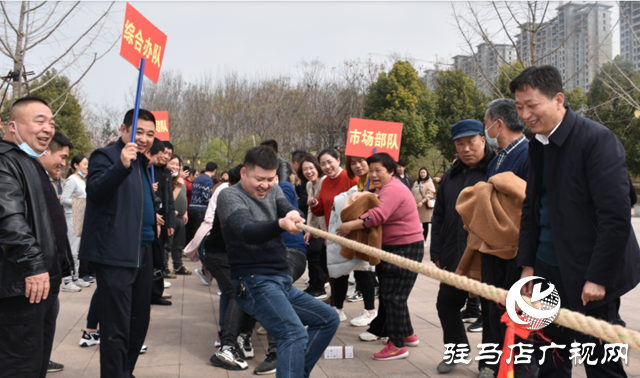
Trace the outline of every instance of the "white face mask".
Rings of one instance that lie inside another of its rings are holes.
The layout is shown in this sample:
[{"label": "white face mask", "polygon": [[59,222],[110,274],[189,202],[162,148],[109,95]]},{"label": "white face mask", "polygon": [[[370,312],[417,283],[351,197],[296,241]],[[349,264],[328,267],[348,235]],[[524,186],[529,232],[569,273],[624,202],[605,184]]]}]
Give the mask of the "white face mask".
[{"label": "white face mask", "polygon": [[492,128],[497,122],[497,119],[489,128],[485,129],[485,137],[487,142],[490,146],[495,148],[499,148],[498,140],[497,139],[500,133],[499,131],[495,138],[493,138],[489,137],[488,132],[488,130]]},{"label": "white face mask", "polygon": [[179,174],[179,172],[172,172],[171,174],[172,178],[174,178],[178,176]]},{"label": "white face mask", "polygon": [[[38,154],[25,142],[23,140],[19,134],[17,125],[14,120],[14,125],[16,132],[14,135],[14,141],[18,144],[19,148],[29,156],[33,158],[37,158],[40,157],[45,154],[47,150],[46,150],[40,154]],[[18,140],[16,139],[16,135],[21,141],[22,139],[22,142],[18,142]]]}]

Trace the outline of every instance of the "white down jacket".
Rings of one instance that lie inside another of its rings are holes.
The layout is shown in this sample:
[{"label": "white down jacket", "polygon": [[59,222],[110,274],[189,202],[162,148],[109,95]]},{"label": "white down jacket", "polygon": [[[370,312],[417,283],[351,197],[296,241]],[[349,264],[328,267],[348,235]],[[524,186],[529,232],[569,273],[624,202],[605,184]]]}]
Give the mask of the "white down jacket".
[{"label": "white down jacket", "polygon": [[[330,278],[336,278],[350,274],[354,270],[375,272],[375,267],[371,265],[367,262],[355,257],[351,261],[340,255],[341,245],[337,243],[327,240],[327,265]],[[335,197],[329,221],[328,232],[335,235],[337,229],[342,223],[340,215],[346,200],[349,196],[357,191],[357,185],[345,192],[341,193]]]}]

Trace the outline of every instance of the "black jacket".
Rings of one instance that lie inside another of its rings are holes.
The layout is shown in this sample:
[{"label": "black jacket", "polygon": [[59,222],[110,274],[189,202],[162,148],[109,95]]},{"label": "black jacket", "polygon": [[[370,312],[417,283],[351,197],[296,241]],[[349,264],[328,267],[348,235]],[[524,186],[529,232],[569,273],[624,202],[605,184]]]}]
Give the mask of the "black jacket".
[{"label": "black jacket", "polygon": [[488,165],[495,156],[495,152],[485,143],[485,155],[472,170],[459,158],[443,176],[436,197],[436,201],[431,222],[432,228],[430,254],[432,261],[440,260],[441,268],[454,273],[466,248],[468,233],[464,228],[463,222],[455,207],[459,194],[464,188],[472,186],[479,182],[486,181],[486,177]]},{"label": "black jacket", "polygon": [[400,177],[400,175],[396,173],[394,173],[394,177],[395,177],[408,187],[411,191],[411,181],[408,173],[405,172],[404,177],[405,178]]},{"label": "black jacket", "polygon": [[[142,154],[138,153],[136,160],[132,162],[129,168],[125,168],[120,159],[120,154],[125,145],[120,137],[115,144],[95,150],[90,156],[86,190],[87,194],[85,215],[79,257],[79,259],[107,265],[127,267],[140,267],[140,252],[142,225],[144,210],[143,173],[142,169],[146,169],[149,160]],[[147,169],[147,179],[151,187],[151,175]],[[154,231],[157,226],[154,221]]]},{"label": "black jacket", "polygon": [[166,239],[168,237],[167,232],[167,228],[171,228],[175,229],[175,208],[173,196],[173,188],[171,171],[165,167],[153,166],[156,182],[158,182],[158,189],[155,194],[160,200],[160,207],[158,214],[162,216],[166,224],[161,229],[161,236]]},{"label": "black jacket", "polygon": [[[529,143],[529,167],[526,196],[523,206],[520,231],[519,250],[517,257],[518,266],[534,266],[539,242],[540,192],[544,156],[547,187],[547,197],[552,235],[559,268],[569,303],[562,305],[576,311],[582,311],[603,305],[619,297],[636,286],[640,280],[640,250],[630,220],[630,179],[625,163],[625,152],[623,146],[609,129],[595,122],[576,115],[573,111],[568,108],[564,120],[551,136],[549,145],[545,146],[534,138]],[[605,286],[607,294],[603,300],[589,303],[585,308],[582,304],[581,295],[586,280]]]},{"label": "black jacket", "polygon": [[[44,170],[39,161],[28,156],[16,146],[9,143],[0,142],[0,245],[2,253],[0,257],[0,298],[25,295],[25,277],[48,272],[50,279],[50,292],[59,291],[62,275],[54,232],[45,197],[42,192],[42,185],[38,169]],[[70,256],[70,249],[67,241],[67,250],[62,254],[67,260]]]}]

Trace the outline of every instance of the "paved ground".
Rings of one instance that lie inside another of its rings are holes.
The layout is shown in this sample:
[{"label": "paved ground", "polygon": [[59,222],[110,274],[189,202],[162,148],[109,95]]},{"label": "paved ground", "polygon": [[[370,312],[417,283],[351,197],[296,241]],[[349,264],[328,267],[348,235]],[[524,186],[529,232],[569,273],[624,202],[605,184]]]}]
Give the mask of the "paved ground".
[{"label": "paved ground", "polygon": [[[148,352],[139,358],[135,372],[136,378],[154,378],[245,377],[253,376],[252,371],[264,359],[266,347],[266,336],[253,335],[256,359],[249,360],[249,370],[241,372],[229,372],[209,365],[209,357],[215,352],[214,343],[217,331],[219,298],[216,286],[204,286],[197,276],[193,275],[170,280],[172,287],[166,291],[172,295],[173,306],[152,306],[150,327],[146,341]],[[341,324],[331,345],[354,345],[355,358],[344,360],[327,360],[321,359],[311,374],[312,378],[333,377],[437,377],[436,367],[443,357],[442,333],[435,306],[438,282],[420,275],[409,301],[413,325],[421,344],[416,348],[411,348],[408,359],[382,362],[373,360],[371,355],[384,347],[380,342],[360,342],[357,335],[367,329],[352,327],[348,321]],[[63,372],[49,374],[53,378],[99,377],[99,347],[82,348],[78,346],[82,330],[85,326],[89,302],[94,288],[90,287],[79,293],[60,293],[61,306],[52,359],[66,366]],[[637,288],[622,298],[621,315],[631,329],[640,331],[640,288]],[[473,363],[456,368],[448,377],[477,377],[477,365]],[[640,354],[631,351],[627,372],[628,376],[640,377]],[[362,302],[356,303],[345,302],[345,310],[349,320],[359,314],[363,308]],[[471,346],[481,343],[480,334],[468,334]],[[574,377],[586,377],[584,369],[579,366],[574,370]],[[636,234],[640,239],[640,219],[634,219]],[[306,276],[298,281],[296,285],[303,290]],[[192,270],[198,266],[189,262],[188,268]],[[477,355],[477,349],[472,347],[472,357]]]}]

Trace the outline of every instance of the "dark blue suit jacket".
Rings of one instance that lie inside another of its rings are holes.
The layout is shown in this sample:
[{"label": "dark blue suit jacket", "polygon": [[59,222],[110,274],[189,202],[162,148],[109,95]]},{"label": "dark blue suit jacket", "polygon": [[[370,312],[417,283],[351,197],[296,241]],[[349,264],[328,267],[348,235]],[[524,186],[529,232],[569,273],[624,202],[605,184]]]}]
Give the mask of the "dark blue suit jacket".
[{"label": "dark blue suit jacket", "polygon": [[[147,169],[148,159],[143,155],[139,153],[136,160],[132,162],[129,168],[125,168],[120,159],[120,154],[125,145],[121,138],[114,144],[94,151],[90,155],[86,189],[87,194],[85,215],[79,257],[80,259],[113,266],[132,267],[139,267],[141,260],[140,251],[144,202],[143,181],[145,177],[141,169]],[[151,186],[149,170],[146,178]]]},{"label": "dark blue suit jacket", "polygon": [[[640,280],[640,250],[630,221],[630,179],[626,168],[624,148],[614,134],[604,126],[579,116],[568,108],[565,117],[557,130],[550,136],[550,144],[545,147],[534,137],[529,144],[529,167],[525,200],[523,204],[517,266],[535,266],[540,228],[539,220],[541,176],[543,171],[543,157],[546,162],[545,166],[550,222],[558,264],[569,303],[562,306],[577,311],[582,311],[603,305],[619,297],[636,286]],[[581,295],[584,284],[587,280],[606,287],[606,295],[603,300],[588,303],[586,307],[582,305]]]}]

